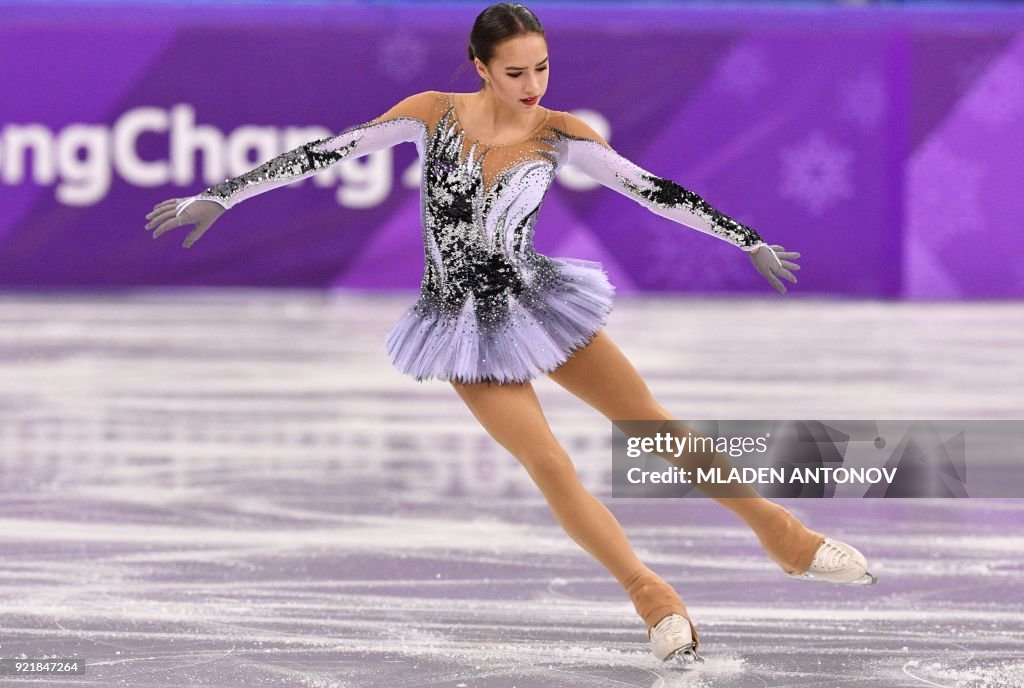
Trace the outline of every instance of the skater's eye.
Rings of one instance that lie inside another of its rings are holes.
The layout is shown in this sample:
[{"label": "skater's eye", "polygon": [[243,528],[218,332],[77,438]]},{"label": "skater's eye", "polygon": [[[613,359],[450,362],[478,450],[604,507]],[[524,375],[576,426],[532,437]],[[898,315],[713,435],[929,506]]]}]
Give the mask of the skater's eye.
[{"label": "skater's eye", "polygon": [[[518,72],[514,73],[506,73],[510,76],[514,78],[519,76],[523,73],[521,72]],[[546,67],[538,69],[536,71],[540,72],[544,71],[548,68]]]}]

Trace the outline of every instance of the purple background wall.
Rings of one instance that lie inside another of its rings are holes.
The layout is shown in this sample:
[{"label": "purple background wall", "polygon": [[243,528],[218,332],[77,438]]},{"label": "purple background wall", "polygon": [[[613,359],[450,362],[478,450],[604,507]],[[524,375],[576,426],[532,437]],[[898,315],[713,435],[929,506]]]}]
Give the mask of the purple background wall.
[{"label": "purple background wall", "polygon": [[[331,168],[320,178],[251,199],[226,214],[190,251],[180,248],[186,228],[152,241],[142,217],[158,200],[189,195],[304,141],[374,118],[404,96],[422,90],[475,91],[477,81],[464,56],[466,35],[480,7],[282,8],[3,9],[0,34],[0,288],[110,288],[161,285],[417,288],[423,266],[414,147],[410,144]],[[734,10],[539,7],[549,40],[553,72],[543,105],[589,117],[619,152],[654,173],[672,178],[775,242],[803,253],[800,281],[790,294],[925,298],[1024,297],[1024,265],[1018,249],[1024,202],[1024,13],[1018,11]],[[559,180],[545,202],[538,224],[537,248],[545,254],[601,260],[621,293],[639,290],[766,293],[769,289],[738,249],[648,212],[610,189],[576,189]],[[224,165],[170,144],[201,128],[224,139]],[[19,139],[51,147],[40,155],[16,153]]]}]

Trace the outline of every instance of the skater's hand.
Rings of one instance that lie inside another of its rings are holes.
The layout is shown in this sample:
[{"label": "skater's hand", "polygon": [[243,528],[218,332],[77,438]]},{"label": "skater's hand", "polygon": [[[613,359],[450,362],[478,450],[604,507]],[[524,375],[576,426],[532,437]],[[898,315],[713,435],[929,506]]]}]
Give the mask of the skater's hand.
[{"label": "skater's hand", "polygon": [[217,202],[202,199],[194,201],[178,211],[177,207],[189,198],[174,198],[158,203],[146,217],[148,221],[145,227],[148,230],[157,227],[153,234],[154,239],[166,232],[179,226],[191,224],[197,225],[186,237],[183,244],[183,248],[190,248],[205,232],[226,209]]},{"label": "skater's hand", "polygon": [[782,293],[786,293],[786,288],[778,278],[780,276],[796,284],[797,280],[790,270],[799,270],[800,266],[793,261],[801,255],[797,252],[788,252],[780,245],[761,245],[754,251],[748,253],[749,258],[759,273],[765,277],[774,288]]}]

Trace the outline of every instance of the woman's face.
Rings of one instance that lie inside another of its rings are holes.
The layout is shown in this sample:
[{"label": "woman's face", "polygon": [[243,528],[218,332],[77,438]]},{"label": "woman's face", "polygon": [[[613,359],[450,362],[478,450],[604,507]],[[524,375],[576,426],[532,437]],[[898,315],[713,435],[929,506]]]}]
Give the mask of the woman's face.
[{"label": "woman's face", "polygon": [[[482,62],[476,59],[476,66],[481,76],[489,78],[492,91],[496,99],[510,108],[526,112],[537,107],[547,88],[549,72],[549,65],[546,40],[540,34],[531,33],[511,38],[497,45],[490,65],[485,67]],[[532,103],[523,103],[523,99],[536,97]]]}]

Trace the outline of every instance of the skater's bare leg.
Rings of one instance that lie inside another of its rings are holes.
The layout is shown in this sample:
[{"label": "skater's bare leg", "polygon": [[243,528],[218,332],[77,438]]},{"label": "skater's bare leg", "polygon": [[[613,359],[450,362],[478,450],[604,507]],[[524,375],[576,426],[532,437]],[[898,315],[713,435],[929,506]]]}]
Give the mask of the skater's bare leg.
[{"label": "skater's bare leg", "polygon": [[531,384],[496,384],[482,383],[464,384],[453,382],[453,387],[485,429],[506,449],[521,462],[544,495],[555,517],[569,535],[585,550],[605,566],[627,591],[638,613],[649,629],[669,614],[677,613],[689,618],[685,605],[673,589],[638,558],[619,523],[607,508],[582,485],[569,456],[553,435]]},{"label": "skater's bare leg", "polygon": [[[592,340],[549,376],[553,380],[612,420],[672,420],[673,416],[653,397],[646,384],[634,367],[605,332],[600,331]],[[751,486],[742,484],[709,484],[700,486],[703,492],[734,513],[752,528],[768,554],[788,573],[800,573],[806,571],[825,536],[807,528],[786,509],[760,496]],[[700,453],[692,452],[679,457],[663,456],[669,462],[687,468],[715,466],[727,471],[731,464],[726,456],[717,452]],[[679,424],[667,424],[663,431],[675,431],[684,437],[688,429]]]}]

